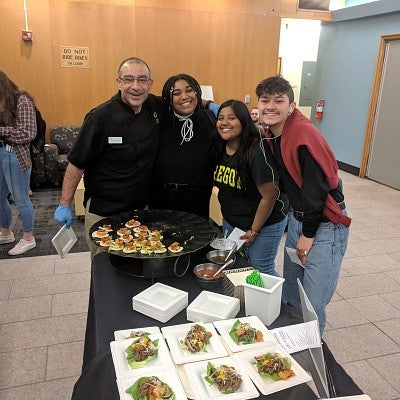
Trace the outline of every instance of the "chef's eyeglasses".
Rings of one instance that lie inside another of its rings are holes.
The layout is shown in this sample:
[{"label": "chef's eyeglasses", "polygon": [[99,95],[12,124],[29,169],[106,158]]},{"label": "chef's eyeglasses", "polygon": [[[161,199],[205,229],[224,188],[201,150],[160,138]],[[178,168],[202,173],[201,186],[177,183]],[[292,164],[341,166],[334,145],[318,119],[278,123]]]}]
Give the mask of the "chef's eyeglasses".
[{"label": "chef's eyeglasses", "polygon": [[148,77],[144,75],[145,76],[140,76],[136,77],[129,75],[125,75],[127,76],[119,77],[119,80],[125,84],[132,84],[136,81],[139,85],[145,85],[152,79]]}]

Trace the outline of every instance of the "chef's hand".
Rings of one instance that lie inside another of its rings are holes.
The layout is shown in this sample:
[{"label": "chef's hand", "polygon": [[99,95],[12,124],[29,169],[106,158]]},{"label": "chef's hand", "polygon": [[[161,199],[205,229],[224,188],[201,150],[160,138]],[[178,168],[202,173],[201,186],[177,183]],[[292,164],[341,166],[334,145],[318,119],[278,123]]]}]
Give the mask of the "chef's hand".
[{"label": "chef's hand", "polygon": [[72,221],[72,208],[71,206],[67,206],[59,205],[56,210],[54,214],[54,217],[57,223],[61,226],[65,224],[68,229],[71,225]]},{"label": "chef's hand", "polygon": [[307,256],[311,250],[314,240],[314,238],[308,238],[303,235],[299,238],[296,248],[297,252],[297,254],[303,265],[305,264]]}]

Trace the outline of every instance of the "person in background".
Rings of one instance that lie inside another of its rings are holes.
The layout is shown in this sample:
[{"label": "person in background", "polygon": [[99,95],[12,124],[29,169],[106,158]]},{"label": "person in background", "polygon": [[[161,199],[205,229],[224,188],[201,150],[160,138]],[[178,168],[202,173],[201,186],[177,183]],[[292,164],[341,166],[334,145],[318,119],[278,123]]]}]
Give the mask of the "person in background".
[{"label": "person in background", "polygon": [[92,256],[103,250],[90,241],[89,230],[94,224],[105,217],[136,209],[143,209],[148,204],[154,160],[157,152],[161,122],[159,107],[160,103],[155,96],[149,93],[153,82],[149,66],[140,58],[132,57],[121,62],[117,75],[118,93],[109,100],[90,111],[85,117],[79,134],[68,156],[69,163],[64,177],[60,204],[53,215],[59,224],[70,226],[72,221],[71,203],[78,184],[83,174],[85,188],[84,197],[86,238]]},{"label": "person in background", "polygon": [[15,238],[11,228],[12,213],[7,196],[11,193],[12,198],[16,204],[23,228],[23,236],[15,246],[7,253],[12,256],[23,254],[36,247],[36,242],[33,234],[34,230],[34,209],[28,194],[30,182],[30,176],[32,167],[29,148],[30,142],[36,137],[36,121],[35,106],[33,98],[28,92],[19,88],[4,72],[0,70],[0,245],[14,243]]},{"label": "person in background", "polygon": [[218,199],[220,203],[223,220],[223,229],[230,233],[236,227],[246,232],[242,237],[248,247],[247,251],[250,265],[264,273],[279,276],[275,269],[275,259],[283,232],[286,225],[286,217],[288,206],[287,197],[279,190],[279,176],[268,145],[260,137],[245,104],[237,100],[227,100],[220,106],[216,124],[219,135],[213,151],[216,162],[214,173],[214,184],[219,188]]},{"label": "person in background", "polygon": [[258,124],[259,122],[259,112],[257,107],[252,107],[254,108],[251,108],[250,112],[251,118],[254,123],[254,124]]},{"label": "person in background", "polygon": [[209,220],[209,205],[212,188],[212,163],[210,157],[210,145],[215,134],[215,115],[209,110],[202,107],[202,93],[200,85],[192,76],[185,74],[179,74],[170,77],[165,83],[162,92],[162,99],[167,107],[169,116],[164,119],[162,124],[158,151],[155,163],[151,197],[150,204],[151,208],[177,210],[188,212],[198,215]]},{"label": "person in background", "polygon": [[289,82],[279,75],[260,81],[256,89],[261,120],[267,126],[266,137],[271,145],[281,178],[294,213],[290,216],[285,248],[296,249],[300,263],[293,262],[285,250],[284,259],[284,272],[283,301],[301,309],[297,279],[301,282],[308,297],[318,316],[321,336],[326,323],[326,307],[331,299],[336,287],[342,262],[347,247],[350,219],[346,212],[341,182],[338,175],[338,166],[334,154],[326,141],[311,121],[296,108],[293,90]]}]

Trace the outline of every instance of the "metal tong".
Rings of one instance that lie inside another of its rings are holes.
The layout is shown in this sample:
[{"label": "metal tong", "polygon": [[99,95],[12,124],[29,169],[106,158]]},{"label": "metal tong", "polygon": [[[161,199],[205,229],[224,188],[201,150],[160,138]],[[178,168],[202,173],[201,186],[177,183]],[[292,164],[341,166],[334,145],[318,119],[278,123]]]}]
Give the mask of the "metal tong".
[{"label": "metal tong", "polygon": [[224,263],[224,265],[222,265],[222,267],[216,272],[214,272],[216,273],[212,276],[215,277],[223,270],[229,265],[235,261],[232,259]]},{"label": "metal tong", "polygon": [[234,252],[236,252],[237,248],[237,243],[235,242],[232,248],[229,252],[224,261],[225,262],[227,261]]}]

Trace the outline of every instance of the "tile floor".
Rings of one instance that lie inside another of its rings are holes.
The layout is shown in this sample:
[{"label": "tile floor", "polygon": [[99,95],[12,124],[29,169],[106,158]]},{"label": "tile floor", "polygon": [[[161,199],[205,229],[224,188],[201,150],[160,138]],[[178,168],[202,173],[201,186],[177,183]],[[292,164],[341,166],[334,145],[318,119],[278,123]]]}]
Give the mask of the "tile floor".
[{"label": "tile floor", "polygon": [[[336,293],[328,308],[328,325],[323,336],[336,358],[364,391],[374,400],[400,400],[400,192],[365,179],[341,172],[344,183],[347,208],[353,219],[349,244]],[[71,398],[72,388],[80,372],[85,328],[90,275],[89,253],[74,253],[61,260],[56,256],[32,257],[0,260],[0,399],[5,400],[19,400],[26,397],[32,400],[66,400]],[[282,247],[276,264],[282,266]]]}]

